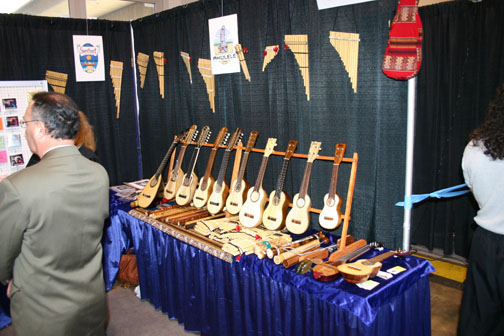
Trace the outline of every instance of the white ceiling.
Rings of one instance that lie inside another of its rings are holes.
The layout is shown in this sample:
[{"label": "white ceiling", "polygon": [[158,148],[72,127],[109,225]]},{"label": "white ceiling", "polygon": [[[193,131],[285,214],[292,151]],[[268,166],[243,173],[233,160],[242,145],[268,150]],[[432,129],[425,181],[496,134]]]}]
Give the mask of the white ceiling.
[{"label": "white ceiling", "polygon": [[[17,13],[42,16],[59,17],[69,17],[69,13],[68,0],[0,0],[0,13]],[[122,0],[86,0],[86,12],[88,18],[97,18],[128,6],[135,3],[135,0],[130,1]],[[423,6],[451,0],[420,0],[418,5]],[[168,2],[172,2],[174,7],[185,3],[189,3],[196,0],[168,0]],[[142,2],[146,2],[146,0],[136,0]],[[155,0],[151,2],[157,2]]]},{"label": "white ceiling", "polygon": [[[18,13],[41,16],[62,17],[69,17],[69,11],[68,0],[31,0],[20,8],[14,11],[14,13]],[[107,14],[135,3],[131,1],[115,0],[86,0],[86,9],[87,17],[91,18],[96,17],[100,17]],[[3,0],[0,2],[9,2],[9,4],[16,2],[26,2],[22,0]]]}]

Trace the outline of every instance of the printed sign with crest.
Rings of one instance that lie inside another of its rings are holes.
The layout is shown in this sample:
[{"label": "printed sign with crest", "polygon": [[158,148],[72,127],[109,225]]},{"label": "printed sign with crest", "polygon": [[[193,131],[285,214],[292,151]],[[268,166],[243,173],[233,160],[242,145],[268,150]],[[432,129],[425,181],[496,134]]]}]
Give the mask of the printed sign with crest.
[{"label": "printed sign with crest", "polygon": [[105,81],[105,69],[102,36],[77,35],[73,35],[74,60],[75,64],[76,82],[95,81]]}]

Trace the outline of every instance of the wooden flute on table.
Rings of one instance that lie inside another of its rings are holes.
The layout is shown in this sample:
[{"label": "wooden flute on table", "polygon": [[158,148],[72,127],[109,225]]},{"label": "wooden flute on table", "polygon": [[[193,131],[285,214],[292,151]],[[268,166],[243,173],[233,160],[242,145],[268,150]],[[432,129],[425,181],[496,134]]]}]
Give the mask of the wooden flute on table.
[{"label": "wooden flute on table", "polygon": [[329,238],[325,237],[324,237],[322,241],[316,240],[312,240],[296,248],[273,257],[273,260],[276,265],[283,263],[283,261],[290,258],[304,253],[317,248],[319,246],[324,243],[326,244],[329,242]]},{"label": "wooden flute on table", "polygon": [[275,256],[292,249],[300,246],[303,244],[313,240],[321,241],[325,236],[322,232],[318,232],[317,234],[310,235],[292,242],[278,247],[276,246],[269,247],[266,252],[268,258],[272,259]]}]

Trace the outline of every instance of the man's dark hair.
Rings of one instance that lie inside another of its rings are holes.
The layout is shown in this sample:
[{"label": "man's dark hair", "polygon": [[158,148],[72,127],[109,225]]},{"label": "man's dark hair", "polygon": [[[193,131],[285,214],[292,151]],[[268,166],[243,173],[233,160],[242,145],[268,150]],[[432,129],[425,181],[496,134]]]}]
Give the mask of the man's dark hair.
[{"label": "man's dark hair", "polygon": [[486,148],[484,154],[490,156],[494,159],[504,159],[504,84],[498,88],[496,97],[491,102],[484,120],[480,126],[471,133],[471,138],[475,144],[481,141]]},{"label": "man's dark hair", "polygon": [[39,120],[43,122],[50,135],[54,138],[61,139],[74,139],[76,136],[79,128],[80,120],[78,112],[78,107],[72,99],[66,95],[55,92],[38,92],[33,97],[33,103],[31,113],[32,120]]}]

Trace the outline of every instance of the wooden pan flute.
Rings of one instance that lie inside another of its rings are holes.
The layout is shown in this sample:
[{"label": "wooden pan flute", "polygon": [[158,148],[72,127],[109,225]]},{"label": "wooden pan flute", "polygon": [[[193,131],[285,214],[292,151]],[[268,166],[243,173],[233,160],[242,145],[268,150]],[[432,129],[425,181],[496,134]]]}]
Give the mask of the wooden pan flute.
[{"label": "wooden pan flute", "polygon": [[191,67],[190,63],[191,59],[190,55],[186,52],[182,52],[184,51],[180,52],[180,56],[181,56],[186,67],[189,75],[190,81],[191,85],[192,83],[192,74]]},{"label": "wooden pan flute", "polygon": [[139,52],[137,56],[137,62],[138,68],[140,75],[140,87],[143,88],[144,86],[147,71],[149,59],[149,55]]},{"label": "wooden pan flute", "polygon": [[64,73],[60,73],[48,70],[46,70],[46,79],[47,81],[51,86],[55,92],[62,93],[64,94],[65,92],[68,75]]},{"label": "wooden pan flute", "polygon": [[242,48],[241,44],[236,44],[235,47],[240,63],[242,70],[246,79],[250,82],[251,80],[247,65],[244,55],[244,52]]},{"label": "wooden pan flute", "polygon": [[285,45],[293,52],[298,63],[304,81],[305,91],[307,96],[307,100],[310,101],[310,91],[309,68],[309,62],[308,39],[308,34],[301,34],[299,35],[284,35],[284,41]]},{"label": "wooden pan flute", "polygon": [[270,46],[267,46],[264,51],[264,57],[262,71],[264,72],[265,69],[268,64],[275,58],[278,53],[279,47],[279,45],[274,45]]},{"label": "wooden pan flute", "polygon": [[215,79],[212,71],[211,62],[209,59],[205,59],[199,58],[198,63],[198,67],[201,74],[205,82],[209,99],[210,105],[211,110],[215,113]]},{"label": "wooden pan flute", "polygon": [[110,60],[110,74],[114,90],[114,95],[116,103],[116,116],[117,120],[119,118],[120,110],[120,102],[121,92],[122,78],[123,66],[123,62]]},{"label": "wooden pan flute", "polygon": [[354,93],[358,92],[357,91],[358,60],[359,49],[360,35],[356,33],[350,33],[330,31],[330,37],[329,35],[330,42],[338,53],[344,65],[350,79]]},{"label": "wooden pan flute", "polygon": [[156,66],[158,77],[160,93],[160,94],[163,100],[164,98],[164,52],[162,52],[154,51],[153,55]]}]

